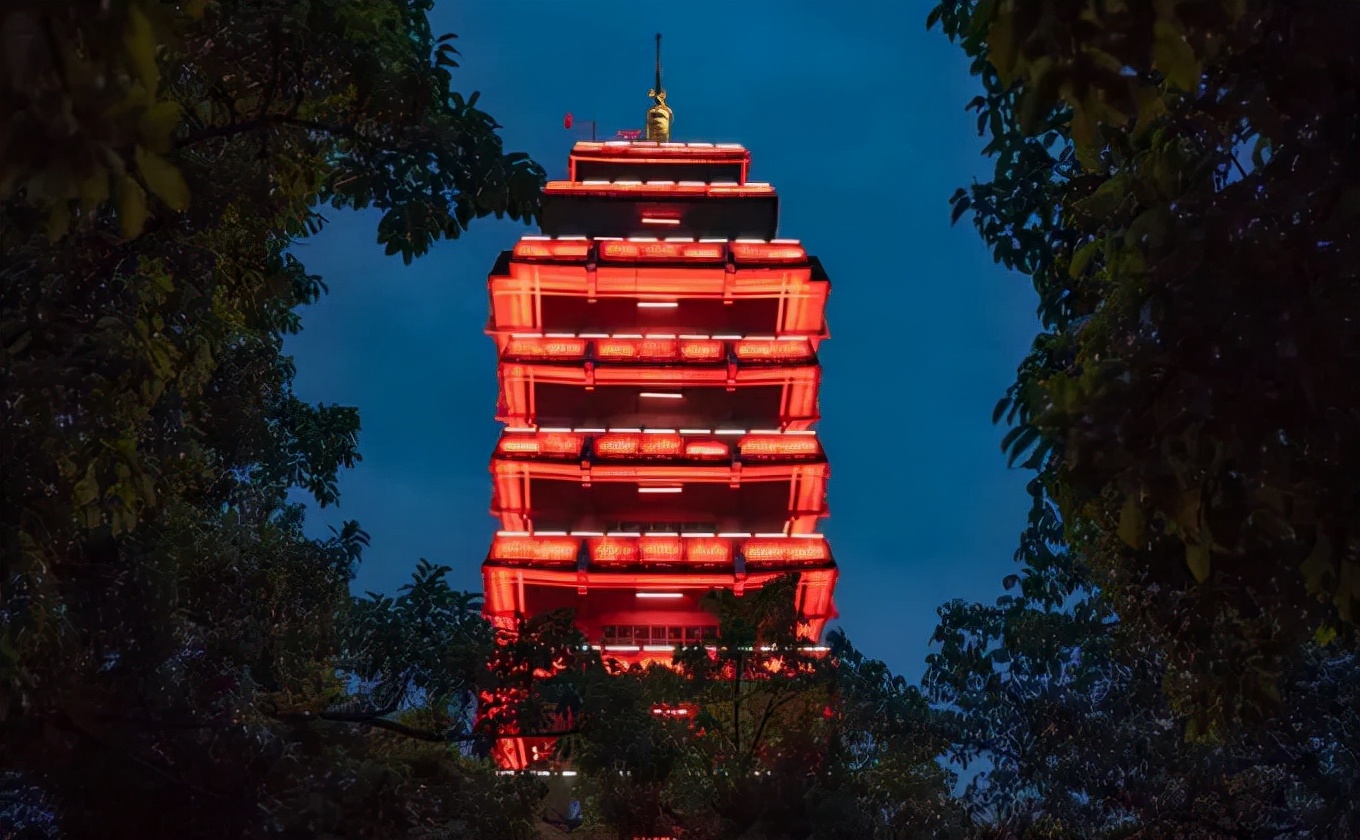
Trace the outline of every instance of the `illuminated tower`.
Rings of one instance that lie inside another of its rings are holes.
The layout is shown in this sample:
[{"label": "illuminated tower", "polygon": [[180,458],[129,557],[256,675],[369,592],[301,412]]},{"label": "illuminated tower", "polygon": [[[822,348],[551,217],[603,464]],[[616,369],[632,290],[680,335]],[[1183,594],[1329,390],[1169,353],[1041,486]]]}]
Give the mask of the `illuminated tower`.
[{"label": "illuminated tower", "polygon": [[[518,618],[564,607],[575,608],[579,627],[607,656],[629,663],[669,660],[675,645],[712,639],[716,620],[700,608],[700,598],[714,587],[741,593],[794,573],[801,635],[815,645],[834,610],[831,596],[838,571],[817,523],[826,515],[827,462],[816,433],[819,382],[818,343],[827,336],[824,309],[830,284],[820,264],[797,240],[776,238],[778,198],[770,184],[748,181],[749,152],[738,144],[668,142],[672,113],[664,101],[659,64],[644,141],[578,142],[570,152],[568,180],[548,182],[543,195],[542,235],[524,236],[489,273],[491,316],[487,330],[497,343],[499,390],[497,419],[506,425],[492,459],[493,513],[501,523],[483,567],[486,613],[499,629],[512,630]],[[526,767],[543,745],[503,741],[496,757],[506,767]]]}]

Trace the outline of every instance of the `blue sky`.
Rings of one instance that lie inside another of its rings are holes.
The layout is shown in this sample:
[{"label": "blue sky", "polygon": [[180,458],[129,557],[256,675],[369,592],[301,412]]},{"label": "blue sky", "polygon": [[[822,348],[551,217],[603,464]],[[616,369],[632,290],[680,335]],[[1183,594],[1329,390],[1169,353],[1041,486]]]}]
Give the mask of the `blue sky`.
[{"label": "blue sky", "polygon": [[[828,533],[841,568],[838,623],[859,647],[912,679],[920,675],[938,604],[953,598],[991,601],[999,592],[1024,521],[1026,473],[1006,469],[990,414],[1034,334],[1034,295],[1026,281],[995,266],[970,226],[950,227],[947,199],[955,188],[990,170],[965,105],[975,93],[964,56],[923,22],[933,0],[570,2],[566,0],[467,0],[435,4],[435,32],[457,32],[463,59],[455,83],[502,123],[507,149],[527,151],[555,177],[562,177],[573,134],[562,129],[563,114],[597,121],[602,135],[641,125],[652,77],[653,35],[664,34],[665,83],[675,115],[674,139],[744,143],[752,152],[752,179],[774,183],[781,196],[780,236],[802,239],[831,275],[830,340],[823,344],[822,436],[832,463]],[[479,565],[493,531],[487,463],[495,440],[495,356],[483,329],[487,314],[486,276],[497,254],[529,229],[507,221],[482,220],[461,240],[442,244],[410,267],[381,253],[371,215],[349,213],[294,252],[330,286],[330,295],[304,312],[304,332],[286,346],[298,364],[297,393],[309,401],[355,405],[361,410],[363,463],[342,477],[340,507],[310,513],[311,530],[356,518],[373,536],[356,588],[389,591],[403,583],[419,557],[452,566],[455,586],[480,589]]]}]

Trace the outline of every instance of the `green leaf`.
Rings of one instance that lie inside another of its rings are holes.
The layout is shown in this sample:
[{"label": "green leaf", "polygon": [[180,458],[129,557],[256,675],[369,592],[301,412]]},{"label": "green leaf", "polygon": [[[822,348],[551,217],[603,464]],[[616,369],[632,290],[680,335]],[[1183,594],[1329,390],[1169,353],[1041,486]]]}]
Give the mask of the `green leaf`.
[{"label": "green leaf", "polygon": [[1014,18],[1012,13],[1001,13],[993,22],[988,32],[988,57],[1003,83],[1010,84],[1019,52],[1014,33]]},{"label": "green leaf", "polygon": [[178,103],[171,101],[158,101],[143,112],[138,122],[138,129],[143,145],[156,152],[163,153],[170,150],[172,135],[182,116],[182,112]]},{"label": "green leaf", "polygon": [[139,235],[143,229],[148,214],[145,194],[141,186],[130,176],[124,175],[118,184],[118,213],[121,232],[124,238],[131,239]]},{"label": "green leaf", "polygon": [[99,208],[109,198],[109,172],[100,166],[80,186],[80,208],[86,212],[91,212]]},{"label": "green leaf", "polygon": [[1118,537],[1130,547],[1139,548],[1142,543],[1144,528],[1144,518],[1142,509],[1135,497],[1129,496],[1126,500],[1120,514],[1118,529]]},{"label": "green leaf", "polygon": [[1071,277],[1078,278],[1084,274],[1085,270],[1091,259],[1099,253],[1101,244],[1099,241],[1091,241],[1077,248],[1069,264],[1069,273]]},{"label": "green leaf", "polygon": [[1158,19],[1154,26],[1153,64],[1165,76],[1168,83],[1174,87],[1184,91],[1192,92],[1197,88],[1201,74],[1201,67],[1193,49],[1186,40],[1179,26],[1165,19]]},{"label": "green leaf", "polygon": [[137,164],[143,178],[154,194],[173,210],[183,210],[187,208],[190,199],[188,187],[178,169],[172,164],[154,152],[138,146],[135,153]]},{"label": "green leaf", "polygon": [[1186,563],[1196,581],[1201,584],[1207,579],[1210,573],[1210,563],[1211,555],[1209,546],[1198,543],[1186,543]]},{"label": "green leaf", "polygon": [[149,20],[139,6],[133,4],[129,9],[127,26],[122,37],[127,60],[147,91],[154,92],[158,86],[159,74],[155,56],[156,44],[153,30]]},{"label": "green leaf", "polygon": [[73,489],[72,502],[73,506],[79,508],[96,502],[100,496],[100,490],[93,465],[91,465],[81,480],[75,484]]}]

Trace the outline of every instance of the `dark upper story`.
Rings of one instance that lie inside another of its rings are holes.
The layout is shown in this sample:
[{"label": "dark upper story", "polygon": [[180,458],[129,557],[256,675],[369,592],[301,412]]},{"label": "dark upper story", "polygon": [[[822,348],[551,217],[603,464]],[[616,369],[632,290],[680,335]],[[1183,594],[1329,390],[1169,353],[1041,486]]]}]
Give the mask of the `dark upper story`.
[{"label": "dark upper story", "polygon": [[683,143],[640,141],[607,141],[603,142],[579,142],[572,149],[569,159],[569,180],[576,182],[592,180],[617,181],[681,181],[746,183],[751,153],[739,144]]},{"label": "dark upper story", "polygon": [[750,153],[738,144],[664,143],[645,141],[578,142],[570,154],[569,181],[549,182],[543,193],[542,233],[552,236],[627,236],[706,237],[772,239],[777,235],[778,197],[769,184],[748,182]]}]

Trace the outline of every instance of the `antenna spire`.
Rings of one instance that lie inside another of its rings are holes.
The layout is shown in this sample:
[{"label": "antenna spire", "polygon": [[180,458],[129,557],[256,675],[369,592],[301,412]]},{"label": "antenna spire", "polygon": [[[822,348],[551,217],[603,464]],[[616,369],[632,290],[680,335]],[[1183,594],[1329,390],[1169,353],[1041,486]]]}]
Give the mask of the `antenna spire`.
[{"label": "antenna spire", "polygon": [[673,113],[666,102],[666,93],[662,85],[661,46],[661,33],[656,33],[656,44],[655,86],[648,93],[655,103],[647,112],[645,135],[647,140],[658,142],[669,142]]}]

